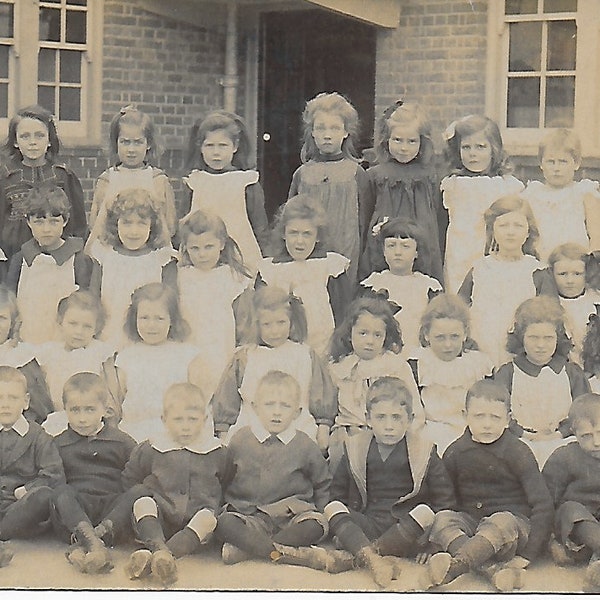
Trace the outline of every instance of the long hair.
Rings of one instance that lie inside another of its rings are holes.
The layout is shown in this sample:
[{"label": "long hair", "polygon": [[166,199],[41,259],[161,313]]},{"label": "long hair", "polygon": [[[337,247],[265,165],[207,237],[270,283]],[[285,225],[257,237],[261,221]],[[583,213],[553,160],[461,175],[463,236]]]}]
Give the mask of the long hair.
[{"label": "long hair", "polygon": [[146,139],[148,147],[146,154],[146,160],[151,163],[158,161],[162,153],[163,149],[158,137],[153,123],[150,117],[133,105],[124,106],[112,119],[109,128],[109,136],[110,150],[115,161],[118,162],[118,140],[120,133],[120,128],[123,124],[139,126],[142,130]]}]

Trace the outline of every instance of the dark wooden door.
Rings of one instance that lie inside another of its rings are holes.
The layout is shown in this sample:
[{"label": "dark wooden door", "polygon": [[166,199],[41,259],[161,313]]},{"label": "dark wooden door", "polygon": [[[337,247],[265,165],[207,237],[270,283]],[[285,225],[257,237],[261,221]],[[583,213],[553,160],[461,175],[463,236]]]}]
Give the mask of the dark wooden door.
[{"label": "dark wooden door", "polygon": [[306,101],[320,92],[336,91],[347,97],[358,111],[361,122],[361,134],[358,151],[371,146],[373,132],[376,42],[375,27],[319,9],[302,11],[268,12],[261,15],[260,30],[258,133],[258,161],[266,199],[267,211],[270,217],[286,199],[292,174],[300,163],[300,150],[302,143],[302,126],[301,117]]}]

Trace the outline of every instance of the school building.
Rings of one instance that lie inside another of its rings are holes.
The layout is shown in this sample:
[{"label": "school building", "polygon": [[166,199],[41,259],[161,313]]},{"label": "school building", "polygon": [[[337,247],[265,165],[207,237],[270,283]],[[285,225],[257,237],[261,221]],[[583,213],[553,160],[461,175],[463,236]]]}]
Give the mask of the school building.
[{"label": "school building", "polygon": [[37,102],[54,111],[64,148],[63,159],[80,175],[89,203],[95,178],[108,166],[107,126],[113,114],[130,102],[151,115],[166,147],[160,166],[172,176],[177,195],[183,192],[179,177],[184,174],[184,150],[193,120],[221,106],[244,115],[256,137],[256,154],[270,213],[284,200],[292,173],[299,163],[302,111],[305,101],[320,91],[340,91],[356,105],[362,120],[361,149],[371,146],[374,120],[388,104],[401,97],[424,104],[436,132],[436,149],[442,150],[441,132],[456,117],[482,112],[499,122],[507,148],[515,160],[521,178],[538,178],[537,143],[547,127],[572,126],[582,138],[584,159],[580,175],[600,179],[600,0],[0,0],[0,127],[5,135],[8,120],[18,107]]}]

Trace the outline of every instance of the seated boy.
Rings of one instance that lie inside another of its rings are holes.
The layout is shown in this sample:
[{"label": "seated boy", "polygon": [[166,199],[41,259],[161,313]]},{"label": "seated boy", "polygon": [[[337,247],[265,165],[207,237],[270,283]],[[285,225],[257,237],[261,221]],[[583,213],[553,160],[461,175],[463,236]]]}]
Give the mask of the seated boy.
[{"label": "seated boy", "polygon": [[28,408],[29,400],[25,376],[16,369],[8,366],[0,366],[0,541],[0,566],[5,566],[12,557],[12,552],[3,542],[12,538],[34,537],[42,531],[42,524],[47,522],[49,518],[52,488],[64,483],[65,479],[61,460],[53,440],[38,424],[26,420],[22,413]]},{"label": "seated boy", "polygon": [[333,551],[308,546],[324,538],[328,530],[327,523],[322,511],[329,498],[330,477],[327,463],[316,443],[303,432],[296,430],[294,422],[300,413],[300,386],[292,376],[280,371],[269,371],[259,380],[253,404],[257,418],[250,426],[243,427],[232,438],[228,447],[224,489],[225,507],[219,517],[216,533],[223,542],[222,559],[228,565],[255,557],[269,559],[275,562],[301,565],[334,572],[351,568],[352,558],[347,552]]},{"label": "seated boy", "polygon": [[337,537],[341,545],[355,556],[358,564],[367,567],[378,584],[385,587],[393,577],[393,565],[381,556],[415,556],[425,550],[419,540],[433,521],[434,511],[452,508],[455,503],[450,480],[433,444],[417,432],[410,429],[413,418],[411,393],[402,380],[392,377],[382,377],[374,382],[368,390],[366,399],[367,421],[372,431],[365,431],[347,440],[342,460],[334,475],[330,496],[332,500],[325,508],[331,534]]},{"label": "seated boy", "polygon": [[443,511],[437,513],[430,534],[430,540],[445,551],[434,555],[427,562],[432,585],[445,584],[471,570],[482,569],[499,591],[509,591],[521,586],[525,566],[545,548],[552,527],[553,507],[551,498],[531,449],[507,429],[510,417],[510,401],[508,391],[498,383],[491,381],[478,381],[469,389],[466,399],[465,415],[467,426],[463,435],[447,448],[442,460],[453,483],[459,512]]},{"label": "seated boy", "polygon": [[98,263],[83,252],[83,239],[63,237],[64,229],[68,222],[70,213],[70,203],[64,191],[55,185],[31,189],[28,196],[27,221],[33,237],[22,246],[20,251],[11,258],[6,282],[8,287],[16,293],[22,322],[20,334],[23,341],[37,344],[57,339],[56,313],[59,300],[78,289],[89,289],[99,296],[100,286],[100,269]]},{"label": "seated boy", "polygon": [[152,574],[165,586],[174,583],[177,578],[176,559],[195,552],[206,542],[216,526],[215,514],[223,504],[221,483],[225,454],[220,442],[212,436],[212,421],[206,422],[207,402],[201,390],[190,382],[170,385],[164,396],[162,419],[164,430],[155,438],[141,443],[133,451],[123,473],[123,482],[137,498],[133,505],[134,528],[137,539],[146,547],[131,554],[126,570],[131,579],[142,578]]},{"label": "seated boy", "polygon": [[71,376],[66,382],[63,389],[63,402],[68,422],[68,428],[54,439],[63,462],[67,484],[56,489],[53,496],[53,523],[57,534],[67,542],[73,535],[78,544],[68,553],[68,560],[83,572],[94,573],[109,571],[112,566],[108,552],[101,537],[113,538],[113,533],[122,537],[131,530],[131,502],[127,509],[117,508],[117,503],[123,492],[121,476],[135,443],[131,437],[103,420],[107,412],[108,393],[103,379],[95,373],[83,372]]},{"label": "seated boy", "polygon": [[586,572],[587,584],[593,592],[600,592],[600,394],[587,393],[575,399],[569,411],[569,420],[577,441],[555,450],[544,466],[543,474],[556,507],[555,524],[555,540],[550,546],[554,561],[564,564],[589,559],[589,565]]}]

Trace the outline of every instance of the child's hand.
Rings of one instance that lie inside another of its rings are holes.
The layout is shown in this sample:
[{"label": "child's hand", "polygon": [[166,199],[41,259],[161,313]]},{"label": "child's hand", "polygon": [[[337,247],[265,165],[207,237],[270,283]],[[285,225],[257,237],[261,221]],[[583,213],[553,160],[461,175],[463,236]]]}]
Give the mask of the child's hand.
[{"label": "child's hand", "polygon": [[433,554],[432,552],[421,552],[416,555],[415,560],[416,564],[422,565],[426,564],[429,559]]},{"label": "child's hand", "polygon": [[24,497],[27,493],[27,491],[25,487],[24,486],[20,486],[14,490],[14,497],[18,500],[19,500]]},{"label": "child's hand", "polygon": [[321,423],[318,427],[316,437],[316,441],[319,448],[324,455],[326,455],[328,449],[329,443],[329,436],[330,430],[329,426]]}]

